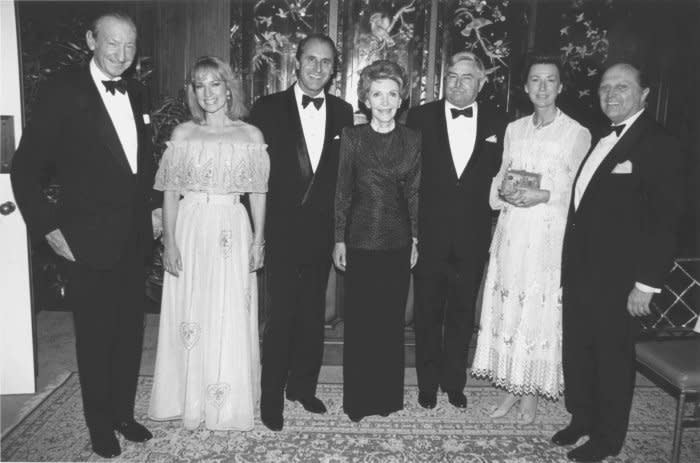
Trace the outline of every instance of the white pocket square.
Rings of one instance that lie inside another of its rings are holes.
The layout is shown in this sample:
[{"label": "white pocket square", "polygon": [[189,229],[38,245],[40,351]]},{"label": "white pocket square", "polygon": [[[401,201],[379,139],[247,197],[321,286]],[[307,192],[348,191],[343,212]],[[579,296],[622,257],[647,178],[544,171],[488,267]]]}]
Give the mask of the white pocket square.
[{"label": "white pocket square", "polygon": [[147,125],[151,123],[149,114],[143,114],[143,120],[144,124],[148,124]]},{"label": "white pocket square", "polygon": [[497,143],[497,139],[496,135],[492,135],[484,140],[487,142],[492,143]]},{"label": "white pocket square", "polygon": [[333,139],[334,140],[338,140],[340,139],[340,135],[336,135]]},{"label": "white pocket square", "polygon": [[628,161],[623,162],[618,164],[613,168],[612,173],[613,174],[631,174],[632,172],[633,166],[632,162],[628,160]]}]

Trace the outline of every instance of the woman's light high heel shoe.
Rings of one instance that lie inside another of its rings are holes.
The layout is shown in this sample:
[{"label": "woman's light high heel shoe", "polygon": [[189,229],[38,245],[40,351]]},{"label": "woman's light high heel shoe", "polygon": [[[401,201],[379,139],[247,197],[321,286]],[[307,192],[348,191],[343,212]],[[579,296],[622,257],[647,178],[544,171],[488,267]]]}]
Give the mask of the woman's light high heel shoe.
[{"label": "woman's light high heel shoe", "polygon": [[529,425],[535,422],[537,412],[538,398],[536,395],[526,395],[521,398],[520,404],[520,408],[518,412],[518,418],[517,423],[520,425]]},{"label": "woman's light high heel shoe", "polygon": [[509,393],[505,397],[494,411],[491,413],[490,418],[494,419],[501,418],[507,415],[514,405],[518,403],[520,399],[519,397]]}]

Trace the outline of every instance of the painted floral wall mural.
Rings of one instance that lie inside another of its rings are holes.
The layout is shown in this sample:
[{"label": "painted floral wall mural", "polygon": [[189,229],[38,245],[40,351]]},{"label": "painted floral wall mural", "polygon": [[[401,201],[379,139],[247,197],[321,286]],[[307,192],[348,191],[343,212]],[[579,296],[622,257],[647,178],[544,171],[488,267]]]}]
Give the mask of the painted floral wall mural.
[{"label": "painted floral wall mural", "polygon": [[245,87],[245,92],[252,102],[259,96],[284,90],[295,81],[295,55],[298,42],[312,32],[327,32],[328,20],[328,0],[260,0],[254,3],[246,0],[232,0],[232,14],[230,34],[231,60],[235,71],[242,77]]},{"label": "painted floral wall mural", "polygon": [[451,32],[450,55],[460,51],[469,51],[480,57],[484,63],[489,81],[482,91],[481,98],[494,104],[503,109],[507,108],[511,69],[509,63],[511,53],[510,28],[519,26],[523,19],[519,16],[511,15],[510,0],[459,0],[452,11],[448,10],[448,17],[452,18],[450,26]]},{"label": "painted floral wall mural", "polygon": [[561,20],[562,26],[559,32],[560,37],[562,61],[568,72],[569,85],[565,90],[570,96],[588,109],[592,109],[598,106],[596,89],[602,67],[608,57],[609,43],[603,17],[609,14],[612,0],[606,0],[604,6],[594,6],[581,0],[572,0],[571,6],[562,16]]}]

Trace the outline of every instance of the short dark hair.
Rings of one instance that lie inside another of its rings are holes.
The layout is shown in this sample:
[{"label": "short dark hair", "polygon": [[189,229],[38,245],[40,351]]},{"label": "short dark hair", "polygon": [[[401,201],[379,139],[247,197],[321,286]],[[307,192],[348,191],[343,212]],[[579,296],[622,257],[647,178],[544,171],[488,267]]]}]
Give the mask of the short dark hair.
[{"label": "short dark hair", "polygon": [[367,100],[367,96],[372,82],[384,79],[390,79],[398,83],[401,98],[405,99],[408,92],[407,75],[403,67],[392,61],[388,60],[377,60],[364,68],[361,72],[358,84],[358,101],[363,103]]},{"label": "short dark hair", "polygon": [[90,30],[95,38],[98,34],[99,25],[102,20],[109,17],[125,22],[129,24],[133,27],[134,31],[138,31],[136,25],[133,19],[130,15],[125,12],[121,10],[106,10],[94,17],[90,24]]},{"label": "short dark hair", "polygon": [[530,70],[534,65],[545,64],[556,66],[559,76],[560,82],[564,82],[564,71],[561,59],[556,55],[533,52],[528,55],[525,61],[522,74],[522,82],[527,83]]},{"label": "short dark hair", "polygon": [[632,61],[617,61],[610,64],[605,67],[605,71],[606,71],[615,66],[626,66],[632,68],[635,72],[637,82],[642,89],[649,88],[651,84],[647,73],[640,64]]},{"label": "short dark hair", "polygon": [[304,50],[307,44],[312,41],[319,41],[326,44],[331,48],[333,55],[333,71],[335,71],[337,67],[338,53],[334,41],[328,36],[322,33],[312,33],[303,38],[297,45],[296,54],[296,60],[300,62]]}]

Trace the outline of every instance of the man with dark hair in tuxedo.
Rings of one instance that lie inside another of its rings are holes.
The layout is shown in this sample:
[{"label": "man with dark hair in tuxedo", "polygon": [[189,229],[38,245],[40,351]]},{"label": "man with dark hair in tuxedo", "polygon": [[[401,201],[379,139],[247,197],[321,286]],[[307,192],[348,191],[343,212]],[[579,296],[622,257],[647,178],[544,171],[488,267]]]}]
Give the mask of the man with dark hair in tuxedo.
[{"label": "man with dark hair in tuxedo", "polygon": [[352,106],[324,90],[333,75],[337,59],[335,45],[328,36],[312,33],[299,43],[296,56],[297,82],[287,90],[260,98],[251,110],[251,122],[262,131],[267,144],[271,164],[266,220],[266,264],[268,301],[262,347],[261,420],[270,430],[280,431],[283,427],[284,391],[288,400],[299,401],[305,409],[313,413],[326,413],[326,406],[315,395],[323,352],[325,295],[334,241],[333,212],[341,129],[352,124]]},{"label": "man with dark hair in tuxedo", "polygon": [[620,452],[626,435],[635,381],[635,337],[638,330],[635,318],[649,314],[652,295],[659,292],[674,257],[676,235],[683,206],[683,157],[678,141],[664,130],[644,108],[650,90],[645,84],[639,68],[627,63],[610,66],[602,76],[598,94],[602,111],[613,124],[599,136],[579,169],[574,185],[564,240],[562,270],[563,300],[563,362],[566,408],[572,414],[571,423],[552,437],[555,445],[572,445],[585,435],[590,439],[566,455],[572,461],[595,462]]},{"label": "man with dark hair in tuxedo", "polygon": [[[143,305],[146,262],[150,253],[152,230],[148,198],[152,190],[154,170],[148,115],[142,109],[146,107],[145,89],[135,80],[121,77],[131,65],[136,53],[137,32],[133,20],[122,12],[109,12],[96,18],[85,37],[93,55],[88,67],[57,76],[49,82],[40,97],[31,122],[25,130],[12,165],[11,180],[20,210],[35,241],[46,239],[54,252],[63,258],[68,276],[66,303],[73,311],[78,365],[85,417],[94,451],[101,457],[110,458],[122,453],[114,430],[130,441],[143,442],[152,437],[151,433],[134,419],[134,405],[143,336]],[[62,188],[59,206],[54,209],[43,197],[41,180],[43,172],[53,166],[58,181]]]}]

